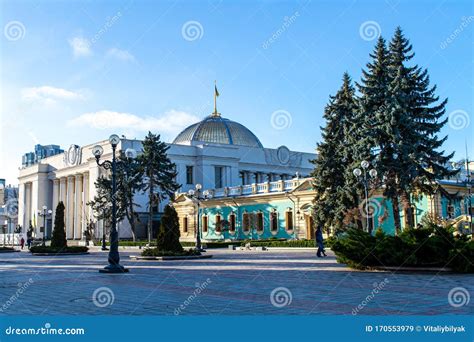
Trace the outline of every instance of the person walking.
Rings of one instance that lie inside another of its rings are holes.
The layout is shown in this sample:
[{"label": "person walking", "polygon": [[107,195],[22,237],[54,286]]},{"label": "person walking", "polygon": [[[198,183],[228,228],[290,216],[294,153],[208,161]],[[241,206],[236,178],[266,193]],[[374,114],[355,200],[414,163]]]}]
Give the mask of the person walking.
[{"label": "person walking", "polygon": [[24,237],[21,237],[20,243],[21,249],[23,249],[25,244],[25,240]]},{"label": "person walking", "polygon": [[322,257],[322,256],[326,257],[327,255],[325,254],[324,245],[324,241],[322,233],[322,230],[320,226],[318,226],[316,230],[316,241],[318,249],[317,252],[317,257]]},{"label": "person walking", "polygon": [[29,236],[27,239],[27,245],[28,249],[30,249],[32,241],[32,240]]}]

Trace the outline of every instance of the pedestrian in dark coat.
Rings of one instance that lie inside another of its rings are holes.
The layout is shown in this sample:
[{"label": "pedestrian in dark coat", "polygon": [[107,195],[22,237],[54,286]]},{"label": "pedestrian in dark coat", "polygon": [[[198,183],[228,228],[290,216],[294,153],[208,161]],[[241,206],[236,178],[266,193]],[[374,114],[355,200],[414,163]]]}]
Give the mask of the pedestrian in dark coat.
[{"label": "pedestrian in dark coat", "polygon": [[318,248],[317,253],[317,257],[319,257],[326,256],[324,248],[324,241],[321,227],[318,226],[316,230],[316,243]]}]

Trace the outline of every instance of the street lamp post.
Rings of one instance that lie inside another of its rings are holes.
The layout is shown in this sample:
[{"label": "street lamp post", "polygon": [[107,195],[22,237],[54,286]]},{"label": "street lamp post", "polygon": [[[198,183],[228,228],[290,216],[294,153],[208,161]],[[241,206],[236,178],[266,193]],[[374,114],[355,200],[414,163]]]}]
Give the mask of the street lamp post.
[{"label": "street lamp post", "polygon": [[[98,271],[102,273],[124,273],[130,271],[121,265],[120,264],[120,258],[118,248],[118,233],[116,225],[116,214],[117,210],[116,195],[116,171],[118,162],[116,160],[116,150],[117,146],[120,142],[120,136],[114,134],[109,137],[109,142],[112,147],[112,161],[106,160],[101,163],[100,159],[103,153],[103,148],[99,145],[93,146],[92,152],[96,159],[97,165],[107,170],[111,170],[112,174],[112,194],[111,198],[112,206],[112,225],[110,233],[110,248],[108,256],[108,260],[109,264]],[[135,150],[131,149],[126,149],[125,154],[131,158],[135,158],[136,154]]]},{"label": "street lamp post", "polygon": [[190,189],[188,192],[188,196],[193,199],[194,199],[197,205],[197,213],[196,234],[196,250],[200,251],[204,251],[203,250],[201,242],[200,223],[200,202],[205,199],[212,198],[212,196],[208,190],[203,191],[203,196],[205,197],[200,197],[200,193],[202,188],[202,185],[198,183],[195,187],[195,191],[194,189]]},{"label": "street lamp post", "polygon": [[[103,234],[102,235],[102,246],[101,250],[104,251],[108,250],[107,246],[106,245],[106,231],[105,226],[106,228],[105,221],[106,220],[103,220],[102,225]],[[105,210],[104,211],[105,213]],[[104,216],[105,218],[105,215]]]},{"label": "street lamp post", "polygon": [[374,179],[377,177],[377,172],[374,168],[367,172],[370,165],[368,161],[365,160],[361,162],[361,166],[362,170],[359,168],[355,168],[353,171],[354,176],[356,177],[358,181],[362,183],[364,187],[365,199],[365,208],[366,224],[366,228],[369,233],[372,231],[369,229],[369,210],[368,195],[369,179],[366,174],[368,173],[371,178]]},{"label": "street lamp post", "polygon": [[46,218],[52,215],[52,210],[48,210],[47,206],[45,204],[42,208],[42,210],[38,210],[38,216],[43,217],[43,232],[42,241],[43,239],[42,245],[45,246],[46,240]]}]

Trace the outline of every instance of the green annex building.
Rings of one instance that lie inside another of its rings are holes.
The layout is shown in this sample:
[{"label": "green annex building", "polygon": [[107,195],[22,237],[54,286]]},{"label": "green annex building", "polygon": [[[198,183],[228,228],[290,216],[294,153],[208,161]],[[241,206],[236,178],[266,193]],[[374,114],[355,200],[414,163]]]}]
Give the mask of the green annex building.
[{"label": "green annex building", "polygon": [[[312,201],[315,195],[310,178],[293,178],[295,179],[252,184],[199,191],[203,196],[198,196],[194,193],[181,193],[176,197],[174,205],[180,218],[181,240],[190,241],[195,239],[198,221],[203,241],[281,238],[290,239],[314,239],[314,227],[311,215]],[[429,213],[453,223],[461,231],[467,233],[474,207],[469,198],[469,189],[466,182],[444,180],[439,182],[440,188],[434,195],[423,195],[419,200],[414,202],[412,207],[413,221],[417,226],[424,214]],[[381,191],[376,191],[374,196],[369,198],[369,224],[372,231],[380,227],[387,233],[394,234],[394,221],[390,201],[381,196]],[[402,229],[405,227],[405,213],[401,210]],[[381,217],[387,217],[380,223]]]}]

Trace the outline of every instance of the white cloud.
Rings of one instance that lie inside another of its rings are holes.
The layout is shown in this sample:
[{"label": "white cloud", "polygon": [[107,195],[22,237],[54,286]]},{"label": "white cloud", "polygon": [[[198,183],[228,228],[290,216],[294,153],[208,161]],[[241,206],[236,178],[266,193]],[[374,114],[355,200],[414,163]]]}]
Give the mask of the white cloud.
[{"label": "white cloud", "polygon": [[198,121],[198,117],[185,112],[173,110],[168,111],[159,117],[150,116],[146,117],[140,117],[134,114],[117,112],[106,110],[83,114],[69,121],[67,126],[86,126],[97,129],[123,129],[147,132],[148,131],[157,131],[161,133],[178,133],[184,128]]},{"label": "white cloud", "polygon": [[92,54],[91,45],[90,41],[88,39],[81,37],[74,37],[68,40],[68,41],[73,50],[73,53],[75,57],[79,57],[88,56]]},{"label": "white cloud", "polygon": [[54,104],[58,100],[80,100],[84,99],[84,95],[78,92],[70,91],[65,89],[48,86],[42,86],[38,87],[34,87],[24,88],[21,91],[21,96],[22,100],[30,102],[40,102],[46,104]]},{"label": "white cloud", "polygon": [[108,57],[112,57],[122,61],[134,62],[135,61],[135,57],[128,51],[127,50],[123,50],[116,48],[112,48],[108,50],[106,56]]}]

